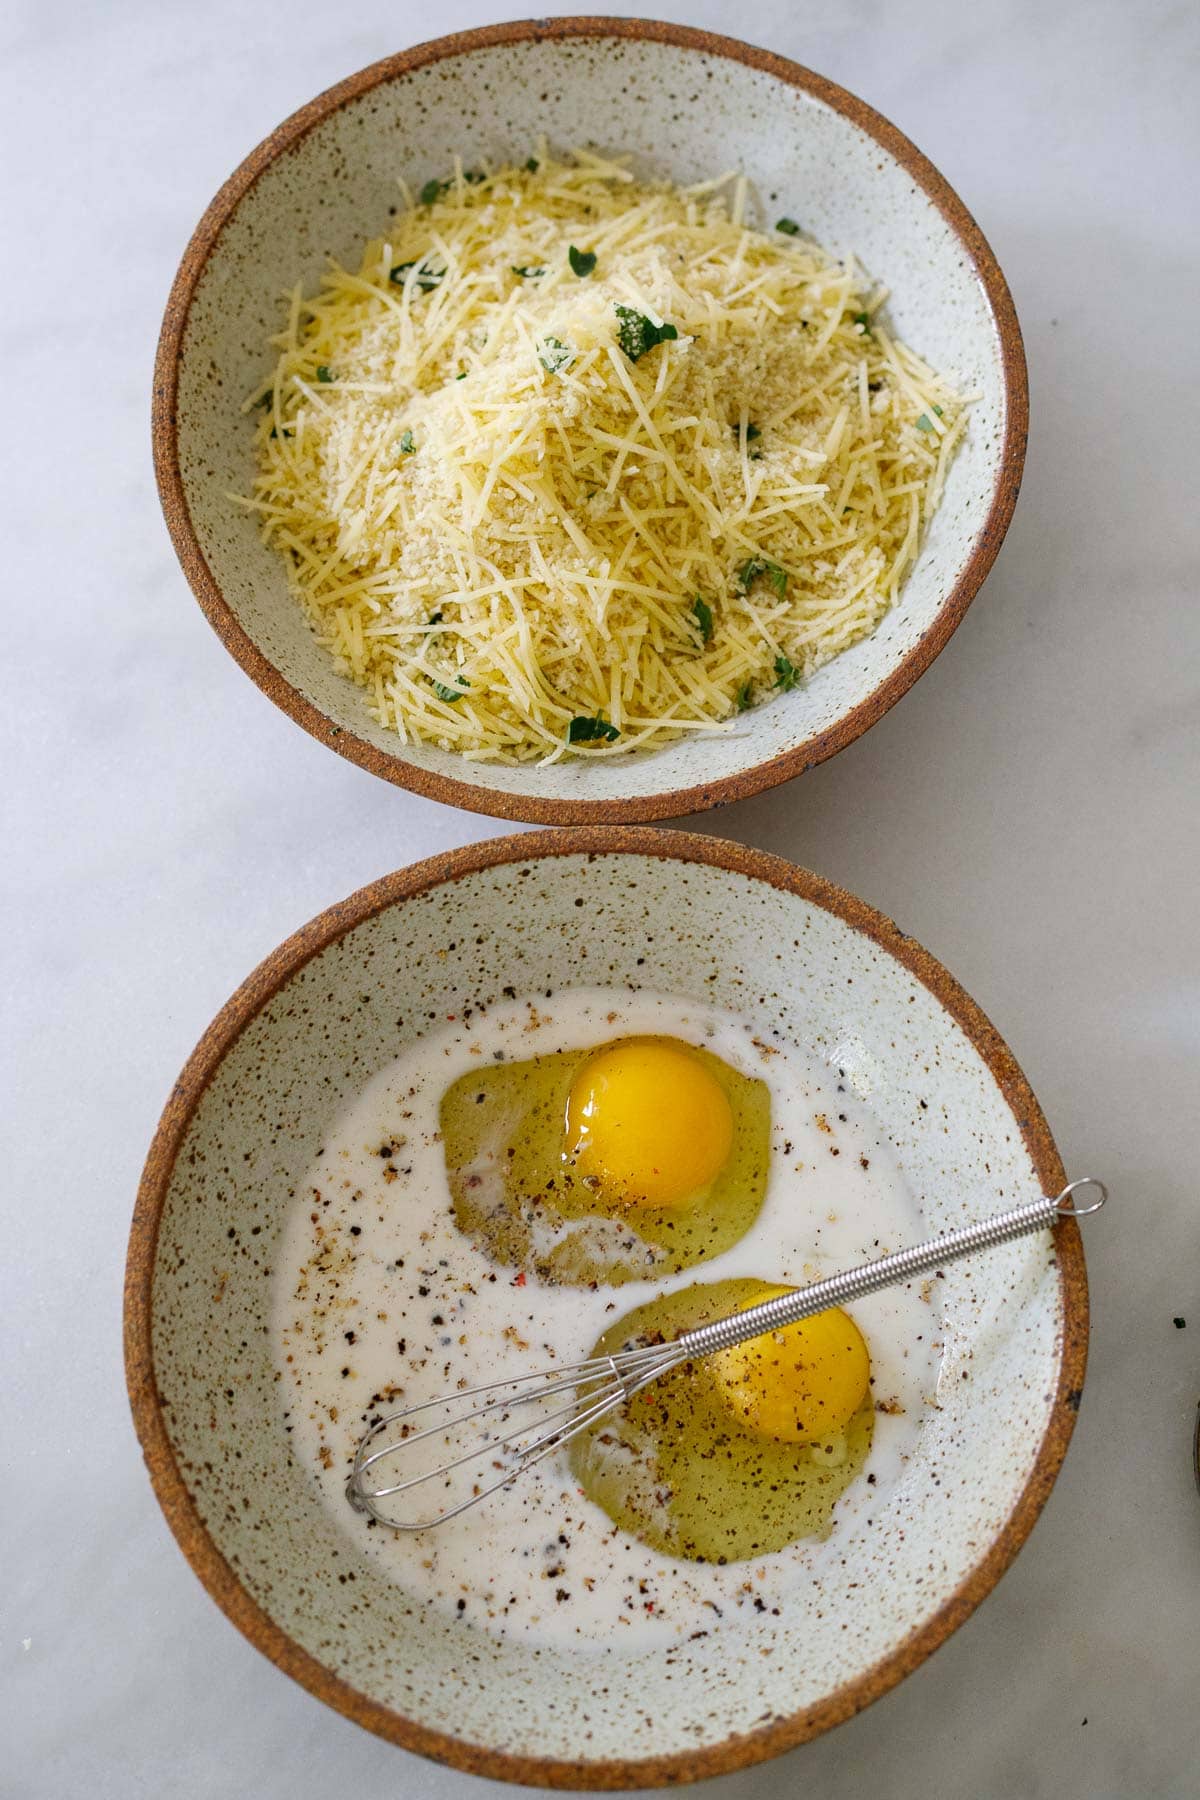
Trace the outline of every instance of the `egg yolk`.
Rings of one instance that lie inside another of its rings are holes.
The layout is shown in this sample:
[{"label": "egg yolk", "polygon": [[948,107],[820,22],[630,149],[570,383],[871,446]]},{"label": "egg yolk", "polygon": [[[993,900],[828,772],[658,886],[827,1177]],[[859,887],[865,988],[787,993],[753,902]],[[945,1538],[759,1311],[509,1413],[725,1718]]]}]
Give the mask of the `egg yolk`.
[{"label": "egg yolk", "polygon": [[[746,1427],[767,1437],[800,1443],[813,1443],[843,1431],[867,1394],[870,1366],[866,1342],[853,1320],[842,1309],[832,1308],[765,1336],[752,1339],[714,1355],[710,1365],[722,1399]],[[794,1291],[786,1287],[770,1287],[759,1293],[754,1304]]]},{"label": "egg yolk", "polygon": [[699,1058],[682,1045],[648,1039],[617,1044],[587,1059],[571,1087],[566,1110],[566,1153],[583,1179],[595,1179],[613,1198],[648,1207],[673,1207],[685,1202],[715,1179],[731,1153],[734,1115],[723,1088]]}]

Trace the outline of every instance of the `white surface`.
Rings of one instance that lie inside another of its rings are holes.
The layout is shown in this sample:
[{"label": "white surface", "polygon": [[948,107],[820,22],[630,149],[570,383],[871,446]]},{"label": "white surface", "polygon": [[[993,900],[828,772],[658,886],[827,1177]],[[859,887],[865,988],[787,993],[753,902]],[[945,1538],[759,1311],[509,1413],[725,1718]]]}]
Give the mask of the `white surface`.
[{"label": "white surface", "polygon": [[[916,689],[861,742],[794,785],[699,822],[810,864],[887,909],[952,967],[1008,1037],[1043,1101],[1070,1170],[1105,1174],[1116,1203],[1088,1235],[1095,1324],[1092,1368],[1074,1447],[1045,1517],[1000,1589],[931,1662],[864,1716],[783,1761],[711,1783],[713,1800],[787,1795],[1060,1799],[1196,1794],[1200,1502],[1190,1480],[1189,1440],[1200,1377],[1196,1110],[1200,980],[1195,939],[1198,683],[1194,399],[1197,14],[1188,6],[768,4],[749,0],[735,15],[741,32],[855,88],[917,139],[978,215],[1014,288],[1032,366],[1033,428],[1024,494],[998,566],[948,649]],[[182,246],[211,192],[258,137],[320,87],[404,43],[501,14],[484,6],[258,4],[10,6],[4,19],[6,496],[16,502],[6,541],[7,679],[4,810],[21,848],[4,859],[6,992],[3,1419],[0,1793],[22,1800],[257,1797],[261,1800],[462,1800],[502,1789],[420,1762],[341,1721],[264,1662],[220,1616],[185,1566],[151,1498],[126,1413],[120,1362],[120,1285],[128,1215],[145,1146],[172,1078],[210,1015],[253,964],[301,920],[382,871],[493,828],[398,792],[325,752],[258,694],[213,638],[178,571],[156,508],[148,455],[148,379],[160,310]],[[716,25],[735,18],[711,0],[661,5],[662,15]]]}]

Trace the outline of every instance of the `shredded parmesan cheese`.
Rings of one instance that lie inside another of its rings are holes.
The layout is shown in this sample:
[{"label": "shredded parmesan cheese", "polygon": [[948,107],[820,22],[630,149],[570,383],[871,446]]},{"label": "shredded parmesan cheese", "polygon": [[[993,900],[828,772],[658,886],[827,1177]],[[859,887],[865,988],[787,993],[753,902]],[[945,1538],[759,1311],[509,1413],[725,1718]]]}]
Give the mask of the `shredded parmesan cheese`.
[{"label": "shredded parmesan cheese", "polygon": [[332,265],[315,298],[292,294],[273,376],[256,397],[259,474],[246,504],[261,514],[264,537],[286,557],[291,585],[340,670],[363,687],[375,718],[400,734],[484,761],[610,756],[727,724],[741,710],[791,686],[875,627],[897,596],[966,425],[965,400],[889,334],[858,270],[796,235],[758,233],[742,223],[745,182],[707,182],[692,191],[635,182],[626,169],[581,152],[564,164],[541,154],[522,169],[456,173],[405,202],[389,240],[369,242],[357,273]]}]

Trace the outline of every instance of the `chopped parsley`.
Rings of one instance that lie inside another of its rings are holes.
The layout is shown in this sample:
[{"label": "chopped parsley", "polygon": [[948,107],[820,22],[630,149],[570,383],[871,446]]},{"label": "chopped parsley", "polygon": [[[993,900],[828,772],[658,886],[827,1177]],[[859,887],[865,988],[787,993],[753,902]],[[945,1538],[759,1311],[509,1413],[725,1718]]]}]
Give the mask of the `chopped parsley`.
[{"label": "chopped parsley", "polygon": [[527,172],[536,173],[539,167],[539,163],[537,158],[531,156],[527,160],[524,167]]},{"label": "chopped parsley", "polygon": [[413,454],[416,449],[416,445],[413,433],[409,428],[402,433],[400,440],[400,449],[403,455]]},{"label": "chopped parsley", "polygon": [[863,328],[865,335],[872,336],[870,315],[864,311],[853,315],[853,322]]},{"label": "chopped parsley", "polygon": [[[746,441],[748,446],[761,437],[761,429],[755,424],[749,423],[746,430]],[[748,460],[761,460],[762,456],[761,450],[751,448],[748,452]],[[733,434],[740,449],[741,441],[741,425],[733,427]]]},{"label": "chopped parsley", "polygon": [[635,362],[657,345],[665,341],[678,339],[677,327],[669,323],[656,326],[650,318],[618,302],[615,307],[618,318],[617,337],[621,348],[631,361]]},{"label": "chopped parsley", "polygon": [[735,583],[738,591],[745,595],[756,578],[765,577],[776,594],[781,599],[786,598],[787,574],[778,564],[759,558],[752,558],[743,563],[735,573]]},{"label": "chopped parsley", "polygon": [[455,380],[460,381],[466,378],[467,372],[463,371],[456,375]]},{"label": "chopped parsley", "polygon": [[320,383],[330,383],[334,381],[334,377],[327,365],[319,365],[316,370],[316,380]]},{"label": "chopped parsley", "polygon": [[775,223],[775,231],[792,237],[800,235],[800,226],[790,217],[784,216]]},{"label": "chopped parsley", "polygon": [[474,185],[483,183],[486,179],[485,172],[473,170],[464,171],[463,179],[466,184]]},{"label": "chopped parsley", "polygon": [[591,275],[597,263],[596,253],[579,251],[573,244],[569,249],[569,263],[574,274],[580,278],[585,278]]},{"label": "chopped parsley", "polygon": [[943,409],[939,406],[934,404],[933,411],[939,417],[943,417]]},{"label": "chopped parsley", "polygon": [[419,200],[422,205],[431,206],[447,191],[450,185],[450,181],[433,178],[426,182],[422,187],[419,194]]},{"label": "chopped parsley", "polygon": [[546,273],[545,266],[535,266],[529,265],[523,266],[511,265],[512,273],[523,279],[538,279]]},{"label": "chopped parsley", "polygon": [[567,733],[567,743],[572,744],[599,741],[614,741],[620,736],[619,730],[601,715],[595,716],[577,716],[570,721]]},{"label": "chopped parsley", "polygon": [[[415,285],[420,292],[425,293],[430,292],[439,285],[447,273],[446,269],[434,270],[423,264],[415,277]],[[403,285],[409,271],[416,266],[414,260],[394,266],[390,271],[389,280],[399,285]]]},{"label": "chopped parsley", "polygon": [[798,672],[787,656],[781,654],[774,659],[774,667],[777,679],[774,686],[784,691],[792,689],[796,684],[799,678]]},{"label": "chopped parsley", "polygon": [[461,688],[452,688],[435,679],[432,683],[435,695],[445,703],[452,704],[462,699],[466,691],[470,686],[470,681],[460,677]]},{"label": "chopped parsley", "polygon": [[922,413],[915,422],[917,429],[928,433],[934,429],[932,421],[927,414]]},{"label": "chopped parsley", "polygon": [[703,643],[707,645],[711,639],[713,631],[713,611],[701,597],[697,596],[694,601],[692,609],[692,616],[700,633]]},{"label": "chopped parsley", "polygon": [[574,350],[552,337],[545,337],[538,346],[538,360],[549,373],[558,373],[566,369],[574,359]]},{"label": "chopped parsley", "polygon": [[739,687],[736,697],[736,708],[738,712],[742,712],[750,708],[752,704],[753,682],[748,679]]}]

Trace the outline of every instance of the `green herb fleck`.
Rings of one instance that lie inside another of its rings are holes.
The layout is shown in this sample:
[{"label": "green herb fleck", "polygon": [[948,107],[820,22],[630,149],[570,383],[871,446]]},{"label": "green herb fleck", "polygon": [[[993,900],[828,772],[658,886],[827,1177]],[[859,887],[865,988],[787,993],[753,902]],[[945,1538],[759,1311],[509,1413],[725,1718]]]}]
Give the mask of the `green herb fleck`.
[{"label": "green herb fleck", "polygon": [[452,704],[462,699],[465,692],[471,685],[469,681],[460,677],[461,683],[461,688],[452,688],[435,679],[432,683],[435,695],[445,703]]},{"label": "green herb fleck", "polygon": [[865,312],[860,312],[853,316],[853,323],[861,326],[867,336],[872,336],[871,326],[871,322],[869,314]]},{"label": "green herb fleck", "polygon": [[443,620],[443,612],[439,610],[431,614],[429,620],[430,627],[440,624]]},{"label": "green herb fleck", "polygon": [[713,611],[701,597],[697,596],[694,601],[692,609],[692,615],[699,630],[703,642],[706,646],[711,639],[713,631]]},{"label": "green herb fleck", "polygon": [[334,381],[334,377],[327,365],[319,365],[316,370],[316,380],[320,383],[330,383]]},{"label": "green herb fleck", "polygon": [[598,740],[612,742],[620,736],[619,730],[601,715],[593,716],[577,716],[570,721],[567,733],[567,742],[571,744],[592,742]]},{"label": "green herb fleck", "polygon": [[799,236],[801,228],[791,217],[784,216],[775,223],[775,231],[790,236]]},{"label": "green herb fleck", "polygon": [[456,375],[455,380],[460,381],[466,378],[467,371],[463,371]]},{"label": "green herb fleck", "polygon": [[476,185],[484,182],[486,178],[484,172],[475,170],[464,171],[463,179],[466,184]]},{"label": "green herb fleck", "polygon": [[442,194],[446,192],[450,185],[449,181],[434,178],[427,181],[420,190],[419,198],[421,205],[430,206],[436,202]]},{"label": "green herb fleck", "polygon": [[933,410],[938,417],[943,417],[943,410],[939,405],[934,405]]},{"label": "green herb fleck", "polygon": [[[423,264],[415,279],[415,285],[421,293],[430,292],[440,284],[448,271],[444,268],[440,271],[431,269]],[[415,262],[411,261],[393,267],[390,271],[389,279],[394,283],[402,286],[409,271],[415,267]]]},{"label": "green herb fleck", "polygon": [[799,678],[798,673],[791,661],[784,655],[779,655],[774,660],[774,667],[777,678],[774,685],[785,692],[792,689],[796,684]]},{"label": "green herb fleck", "polygon": [[665,341],[678,339],[677,327],[669,323],[655,325],[651,319],[618,302],[614,308],[618,316],[617,338],[621,348],[631,361],[635,362],[657,345]]},{"label": "green herb fleck", "polygon": [[735,574],[735,583],[738,591],[743,594],[747,592],[755,579],[761,576],[766,578],[772,588],[780,599],[786,598],[787,574],[779,565],[764,559],[752,558],[740,566]]},{"label": "green herb fleck", "polygon": [[536,173],[539,167],[538,159],[532,156],[527,159],[524,167],[527,172]]},{"label": "green herb fleck", "polygon": [[736,706],[738,712],[742,712],[750,708],[752,702],[753,682],[748,679],[737,689]]},{"label": "green herb fleck", "polygon": [[573,244],[569,249],[569,263],[574,274],[580,278],[585,278],[591,275],[596,266],[597,258],[596,253],[579,251]]},{"label": "green herb fleck", "polygon": [[400,450],[405,455],[413,454],[417,448],[412,430],[406,429],[402,434],[400,440]]},{"label": "green herb fleck", "polygon": [[558,373],[566,369],[574,359],[574,350],[552,337],[546,337],[538,346],[538,359],[547,372]]},{"label": "green herb fleck", "polygon": [[523,266],[511,265],[512,272],[517,276],[523,279],[538,279],[546,273],[545,266],[535,266],[529,265]]},{"label": "green herb fleck", "polygon": [[931,419],[924,412],[915,420],[916,428],[924,432],[931,432],[934,428]]}]

